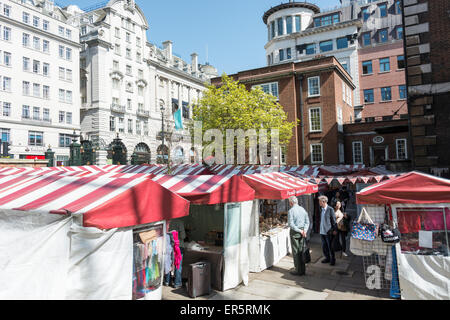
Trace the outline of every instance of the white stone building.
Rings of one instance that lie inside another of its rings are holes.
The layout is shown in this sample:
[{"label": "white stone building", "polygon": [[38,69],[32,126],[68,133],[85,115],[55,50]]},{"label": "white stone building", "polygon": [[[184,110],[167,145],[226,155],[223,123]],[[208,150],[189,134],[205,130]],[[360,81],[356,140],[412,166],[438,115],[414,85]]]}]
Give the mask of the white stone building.
[{"label": "white stone building", "polygon": [[[161,48],[149,42],[146,35],[149,25],[141,9],[131,0],[111,0],[105,5],[83,11],[73,5],[65,9],[78,23],[82,47],[80,55],[81,93],[81,130],[84,137],[94,142],[97,147],[97,164],[110,163],[112,159],[111,144],[114,139],[119,136],[126,151],[127,162],[131,161],[132,154],[137,154],[141,162],[154,163],[163,158],[157,158],[157,152],[162,150],[161,143],[162,107],[164,111],[165,133],[165,146],[171,149],[171,158],[185,163],[190,161],[191,140],[187,130],[174,131],[173,114],[175,105],[182,109],[184,126],[192,117],[192,104],[200,98],[204,85],[211,77],[216,76],[218,72],[207,72],[211,66],[198,64],[197,54],[192,54],[191,65],[172,52],[172,41],[166,41]],[[173,133],[170,139],[168,131]]]},{"label": "white stone building", "polygon": [[64,12],[50,0],[0,0],[0,121],[1,139],[10,143],[10,153],[17,159],[42,158],[49,145],[55,153],[59,165],[66,164],[69,157],[69,146],[74,130],[79,134],[80,126],[79,61],[79,30],[71,24]]}]

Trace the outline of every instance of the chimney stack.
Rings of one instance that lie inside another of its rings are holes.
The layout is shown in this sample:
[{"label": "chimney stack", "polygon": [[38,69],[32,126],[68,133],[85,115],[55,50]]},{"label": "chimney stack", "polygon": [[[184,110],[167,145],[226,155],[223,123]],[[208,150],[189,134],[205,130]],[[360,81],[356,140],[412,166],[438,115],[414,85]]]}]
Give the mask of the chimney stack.
[{"label": "chimney stack", "polygon": [[196,53],[192,53],[191,56],[191,65],[192,71],[193,73],[197,73],[198,71],[198,54]]},{"label": "chimney stack", "polygon": [[169,61],[172,60],[172,41],[168,40],[162,43],[163,47],[163,48],[166,52],[166,57]]}]

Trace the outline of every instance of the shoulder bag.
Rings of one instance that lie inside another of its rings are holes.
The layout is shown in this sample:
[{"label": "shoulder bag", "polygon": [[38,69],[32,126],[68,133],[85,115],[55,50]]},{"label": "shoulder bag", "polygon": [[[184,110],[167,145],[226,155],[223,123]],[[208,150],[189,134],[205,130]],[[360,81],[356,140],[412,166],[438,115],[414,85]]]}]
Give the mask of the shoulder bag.
[{"label": "shoulder bag", "polygon": [[[359,217],[357,221],[352,223],[351,234],[352,238],[361,240],[370,241],[374,241],[376,237],[377,233],[377,225],[373,223],[372,219],[370,217],[365,208],[363,208]],[[362,223],[363,217],[369,223]]]},{"label": "shoulder bag", "polygon": [[400,242],[401,236],[401,234],[394,221],[392,221],[392,225],[388,223],[387,218],[385,222],[385,223],[381,225],[380,232],[381,238],[383,242],[393,244]]}]

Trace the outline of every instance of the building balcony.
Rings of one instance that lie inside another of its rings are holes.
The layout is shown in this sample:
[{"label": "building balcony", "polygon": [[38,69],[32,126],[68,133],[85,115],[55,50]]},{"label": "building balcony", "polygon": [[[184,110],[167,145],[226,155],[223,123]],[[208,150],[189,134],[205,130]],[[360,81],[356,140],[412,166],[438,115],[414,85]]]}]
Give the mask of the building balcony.
[{"label": "building balcony", "polygon": [[26,123],[35,124],[51,124],[52,122],[53,121],[49,118],[34,117],[28,116],[23,116],[22,114],[21,120],[22,118],[22,122]]},{"label": "building balcony", "polygon": [[111,105],[111,111],[121,113],[125,113],[126,111],[125,105],[121,105],[113,103]]},{"label": "building balcony", "polygon": [[142,109],[138,109],[137,112],[137,116],[145,117],[149,118],[147,117],[150,117],[150,112]]}]

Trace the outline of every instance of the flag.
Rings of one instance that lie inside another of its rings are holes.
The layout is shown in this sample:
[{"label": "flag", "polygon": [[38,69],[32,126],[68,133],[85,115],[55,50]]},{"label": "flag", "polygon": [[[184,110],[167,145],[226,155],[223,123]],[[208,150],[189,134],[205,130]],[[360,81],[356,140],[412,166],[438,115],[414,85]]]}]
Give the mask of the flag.
[{"label": "flag", "polygon": [[181,108],[178,108],[174,113],[175,128],[176,130],[180,130],[183,129],[182,116],[181,112]]}]

